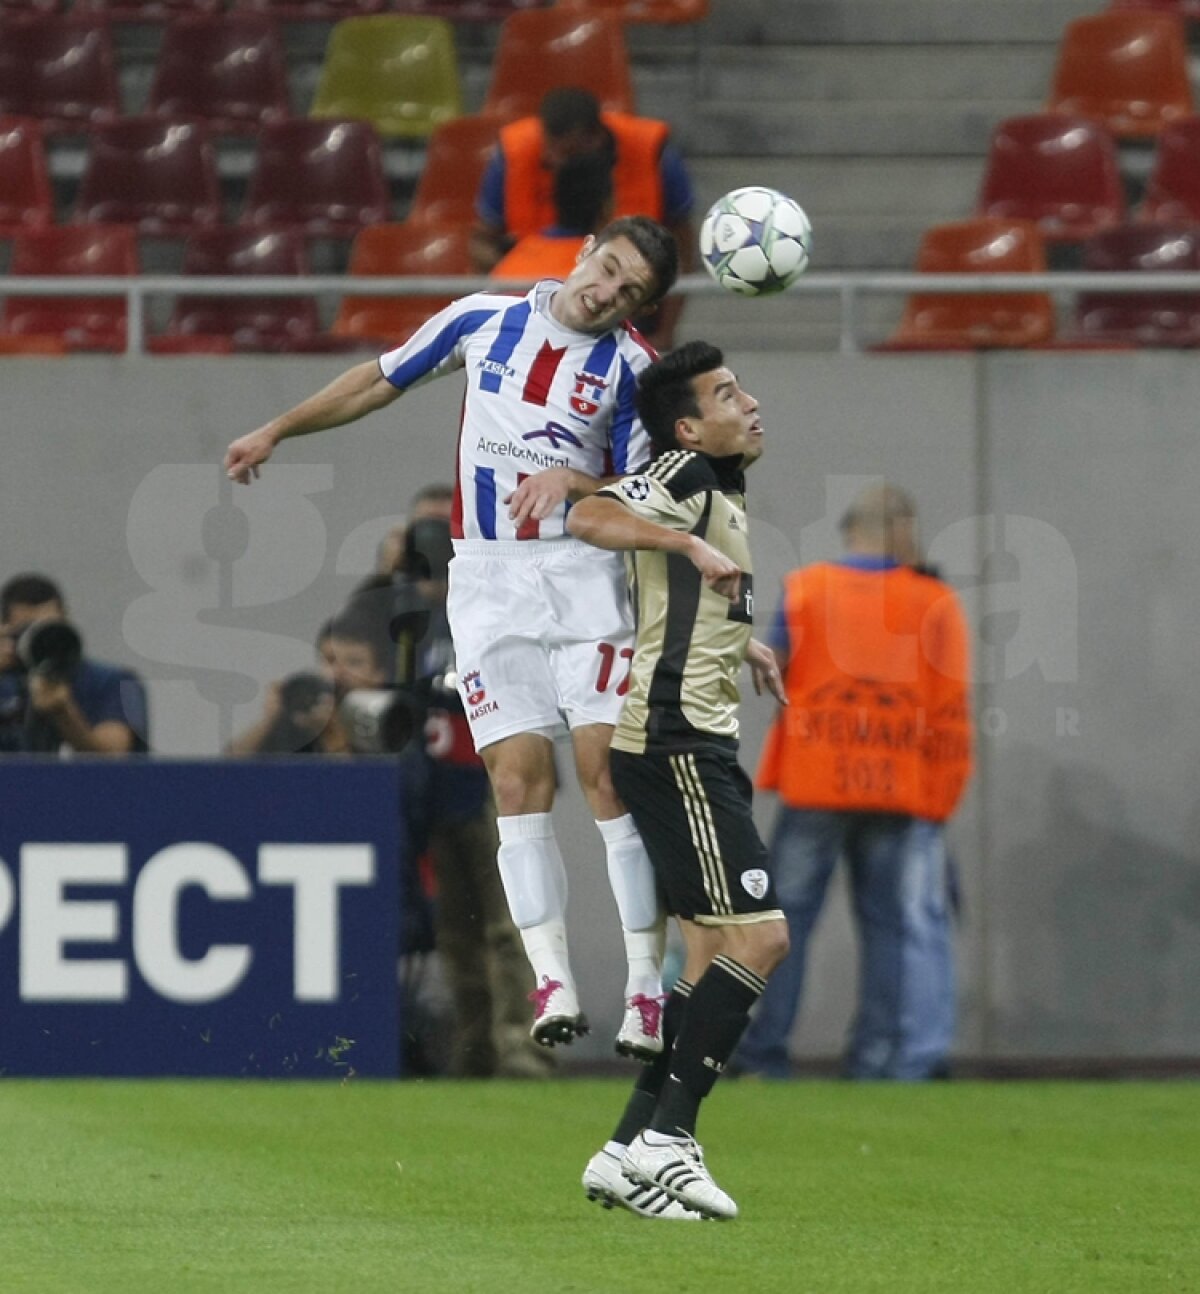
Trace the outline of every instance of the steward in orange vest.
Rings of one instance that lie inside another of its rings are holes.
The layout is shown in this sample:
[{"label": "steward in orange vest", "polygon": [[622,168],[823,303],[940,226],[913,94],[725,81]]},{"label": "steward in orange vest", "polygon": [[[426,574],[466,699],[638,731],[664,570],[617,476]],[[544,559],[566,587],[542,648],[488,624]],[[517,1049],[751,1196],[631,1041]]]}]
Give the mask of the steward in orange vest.
[{"label": "steward in orange vest", "polygon": [[969,661],[968,634],[959,599],[947,584],[885,555],[853,554],[842,563],[821,563],[794,571],[786,578],[780,617],[788,641],[784,681],[790,705],[781,710],[767,739],[756,780],[759,788],[776,790],[785,804],[798,808],[896,813],[942,822],[954,812],[971,771],[972,732],[968,687]]}]

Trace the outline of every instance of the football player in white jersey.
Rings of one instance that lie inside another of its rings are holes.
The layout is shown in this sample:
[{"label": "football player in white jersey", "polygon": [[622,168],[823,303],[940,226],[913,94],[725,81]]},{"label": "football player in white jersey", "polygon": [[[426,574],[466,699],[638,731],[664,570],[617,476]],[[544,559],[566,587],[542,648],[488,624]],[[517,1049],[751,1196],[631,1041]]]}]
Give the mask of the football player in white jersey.
[{"label": "football player in white jersey", "polygon": [[497,805],[500,840],[498,863],[510,908],[536,975],[534,1037],[548,1047],[588,1031],[568,957],[564,920],[567,880],[550,819],[556,785],[552,739],[569,729],[579,782],[604,840],[609,876],[625,937],[629,973],[617,1051],[649,1060],[661,1052],[661,968],[665,920],[654,875],[636,828],[612,787],[607,754],[632,661],[632,622],[620,555],[601,552],[567,535],[567,508],[615,477],[645,466],[650,445],[635,410],[636,380],[655,354],[626,321],[668,292],[679,272],[674,238],[664,227],[644,217],[627,217],[588,237],[566,282],[544,280],[524,296],[476,292],[446,307],[395,350],[352,368],[305,401],[230,444],[224,465],[231,480],[249,484],[281,440],[342,426],[390,404],[414,384],[462,370],[468,379],[458,452],[448,606],[459,679],[475,744],[487,767]]}]

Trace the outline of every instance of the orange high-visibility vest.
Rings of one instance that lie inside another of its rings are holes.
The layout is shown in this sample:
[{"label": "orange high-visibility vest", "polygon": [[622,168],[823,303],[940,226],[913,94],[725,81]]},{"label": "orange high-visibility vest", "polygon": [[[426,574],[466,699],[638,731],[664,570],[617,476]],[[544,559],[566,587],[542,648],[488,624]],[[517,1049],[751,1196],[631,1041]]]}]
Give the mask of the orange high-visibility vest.
[{"label": "orange high-visibility vest", "polygon": [[584,240],[583,236],[556,237],[544,234],[532,234],[522,238],[490,271],[490,277],[501,279],[525,279],[531,282],[544,278],[565,279],[574,267]]},{"label": "orange high-visibility vest", "polygon": [[791,807],[901,813],[938,821],[948,818],[959,802],[971,769],[972,732],[969,693],[969,647],[965,618],[955,593],[946,583],[906,567],[875,571],[824,562],[795,571],[784,580],[784,610],[791,646],[784,679],[789,705],[781,709],[767,738],[756,780],[759,788],[775,790]]},{"label": "orange high-visibility vest", "polygon": [[[664,122],[622,114],[602,112],[602,122],[614,136],[616,151],[613,179],[613,217],[642,214],[661,221],[665,212],[659,157],[670,133]],[[519,238],[555,225],[552,172],[542,164],[543,128],[539,117],[528,117],[514,122],[500,130],[499,143],[505,162],[505,223],[508,234]]]}]

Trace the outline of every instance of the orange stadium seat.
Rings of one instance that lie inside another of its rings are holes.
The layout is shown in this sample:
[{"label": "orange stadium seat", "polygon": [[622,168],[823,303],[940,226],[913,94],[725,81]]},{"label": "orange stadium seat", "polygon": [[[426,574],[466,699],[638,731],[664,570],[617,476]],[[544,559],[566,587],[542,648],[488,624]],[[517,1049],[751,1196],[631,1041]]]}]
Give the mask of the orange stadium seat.
[{"label": "orange stadium seat", "polygon": [[700,21],[706,18],[709,12],[709,0],[558,0],[559,8],[608,13],[624,22],[663,24],[682,24]]},{"label": "orange stadium seat", "polygon": [[25,118],[0,118],[0,236],[8,237],[22,232],[46,227],[54,223],[54,198],[49,175],[41,127],[36,120]]},{"label": "orange stadium seat", "polygon": [[441,18],[406,15],[385,15],[347,19],[336,24],[329,38],[310,114],[313,118],[369,120],[383,136],[425,138],[435,126],[462,114],[462,95],[453,25]]},{"label": "orange stadium seat", "polygon": [[105,21],[86,17],[49,15],[21,20],[7,17],[0,19],[0,115],[21,115],[39,118],[47,130],[77,131],[115,120],[121,112],[112,36]]},{"label": "orange stadium seat", "polygon": [[346,18],[381,13],[388,9],[388,0],[232,0],[232,9],[252,11],[286,21],[314,21],[335,22]]},{"label": "orange stadium seat", "polygon": [[1047,107],[1051,111],[1093,118],[1103,122],[1116,136],[1145,138],[1157,135],[1167,123],[1193,113],[1193,100],[1188,73],[1186,38],[1182,19],[1171,14],[1129,10],[1111,10],[1072,21],[1064,31]]},{"label": "orange stadium seat", "polygon": [[[22,234],[13,240],[10,276],[126,276],[138,273],[136,232],[131,227],[72,225]],[[124,297],[8,297],[0,321],[0,332],[9,336],[58,338],[69,350],[100,351],[123,351],[126,338],[126,307]]]},{"label": "orange stadium seat", "polygon": [[993,132],[976,210],[978,216],[1034,220],[1049,242],[1075,242],[1122,221],[1126,213],[1126,200],[1115,142],[1103,126],[1086,118],[1052,114],[1037,114],[1003,120]]},{"label": "orange stadium seat", "polygon": [[[877,350],[969,349],[1031,346],[1048,340],[1054,332],[1054,307],[1048,294],[1040,293],[975,295],[921,294],[910,298],[896,333]],[[918,251],[917,271],[924,273],[1037,273],[1046,271],[1045,247],[1036,225],[1027,221],[984,218],[940,225],[926,231]]]},{"label": "orange stadium seat", "polygon": [[502,24],[483,112],[509,120],[535,113],[547,89],[571,84],[592,91],[608,111],[635,112],[635,100],[628,53],[621,24],[608,16],[580,13],[560,8],[515,13]]},{"label": "orange stadium seat", "polygon": [[217,14],[223,9],[224,0],[75,0],[74,8],[78,11],[89,11],[113,21],[120,22],[155,23],[165,21],[175,16],[188,15]]},{"label": "orange stadium seat", "polygon": [[379,137],[370,123],[359,121],[296,120],[263,126],[260,136],[257,160],[249,182],[241,224],[297,227],[313,237],[352,238],[362,227],[388,220],[390,200]]},{"label": "orange stadium seat", "polygon": [[179,237],[221,223],[220,183],[212,144],[206,127],[200,122],[141,117],[125,119],[95,130],[73,212],[78,222],[132,224],[144,235],[158,237]]},{"label": "orange stadium seat", "polygon": [[177,19],[166,25],[148,97],[147,111],[156,116],[202,118],[214,130],[225,132],[252,132],[265,122],[284,120],[290,116],[286,58],[283,43],[273,19],[247,13]]},{"label": "orange stadium seat", "polygon": [[[1142,346],[1189,347],[1200,345],[1200,292],[1159,292],[1140,293],[1081,292],[1074,309],[1077,335],[1088,342],[1104,341]],[[1107,272],[1116,271],[1179,272],[1200,270],[1200,231],[1193,225],[1125,225],[1096,235],[1083,244],[1083,268],[1088,271]]]},{"label": "orange stadium seat", "polygon": [[[177,300],[163,336],[149,340],[151,353],[179,352],[184,349],[270,351],[286,351],[292,343],[309,342],[319,334],[318,310],[314,297],[246,297],[183,296]],[[183,273],[188,275],[289,276],[306,274],[308,266],[303,235],[298,230],[225,228],[194,234],[184,245]],[[226,346],[214,345],[214,339],[223,340]]]},{"label": "orange stadium seat", "polygon": [[1157,140],[1154,159],[1138,211],[1139,218],[1161,222],[1200,222],[1200,117],[1189,117],[1167,125]]},{"label": "orange stadium seat", "polygon": [[461,117],[438,126],[429,137],[424,164],[418,179],[408,217],[410,221],[472,222],[475,218],[475,203],[478,187],[497,138],[499,122],[493,117],[471,115]]},{"label": "orange stadium seat", "polygon": [[[363,231],[354,242],[349,269],[350,274],[364,276],[465,275],[473,273],[469,252],[470,226],[408,220],[402,223],[374,226]],[[394,345],[408,338],[427,318],[453,300],[451,294],[439,297],[344,297],[331,330],[335,335]]]}]

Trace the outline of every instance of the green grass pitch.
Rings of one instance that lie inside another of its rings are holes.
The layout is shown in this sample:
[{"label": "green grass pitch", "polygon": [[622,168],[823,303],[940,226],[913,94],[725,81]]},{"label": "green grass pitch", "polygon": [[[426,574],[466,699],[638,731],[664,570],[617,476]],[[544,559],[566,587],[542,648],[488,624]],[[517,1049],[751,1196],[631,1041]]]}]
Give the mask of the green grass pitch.
[{"label": "green grass pitch", "polygon": [[0,1082],[0,1289],[7,1294],[286,1294],[473,1294],[717,1294],[938,1294],[1085,1294],[1200,1291],[1200,1084],[948,1083],[921,1086],[726,1082],[708,1103],[700,1129],[711,1169],[741,1205],[742,1218],[728,1224],[652,1222],[587,1203],[578,1183],[582,1166],[607,1135],[628,1086],[615,1080],[572,1079],[541,1083],[386,1083],[39,1081]]}]

